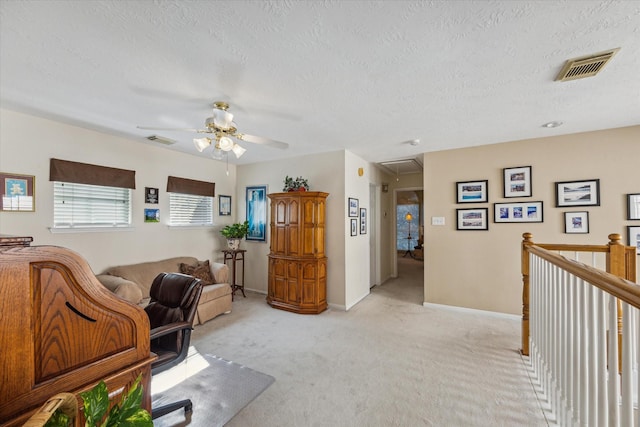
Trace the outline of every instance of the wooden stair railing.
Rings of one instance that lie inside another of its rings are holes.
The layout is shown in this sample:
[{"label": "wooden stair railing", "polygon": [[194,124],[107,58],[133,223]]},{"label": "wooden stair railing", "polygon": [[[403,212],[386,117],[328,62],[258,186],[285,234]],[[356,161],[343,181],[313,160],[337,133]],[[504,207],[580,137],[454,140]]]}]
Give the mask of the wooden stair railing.
[{"label": "wooden stair railing", "polygon": [[[591,282],[596,286],[608,292],[619,299],[627,302],[640,309],[640,294],[637,289],[630,289],[622,283],[618,284],[607,283],[602,277],[593,275],[586,271],[579,271],[575,263],[551,251],[582,252],[592,253],[597,252],[606,253],[606,272],[632,282],[636,282],[636,248],[622,244],[620,234],[615,233],[608,235],[609,241],[606,245],[544,244],[534,243],[532,233],[523,233],[521,267],[523,286],[522,346],[521,353],[529,357],[529,253],[533,253],[565,270],[570,271],[575,275]],[[622,317],[620,305],[618,302],[618,340],[620,346],[621,342]]]}]

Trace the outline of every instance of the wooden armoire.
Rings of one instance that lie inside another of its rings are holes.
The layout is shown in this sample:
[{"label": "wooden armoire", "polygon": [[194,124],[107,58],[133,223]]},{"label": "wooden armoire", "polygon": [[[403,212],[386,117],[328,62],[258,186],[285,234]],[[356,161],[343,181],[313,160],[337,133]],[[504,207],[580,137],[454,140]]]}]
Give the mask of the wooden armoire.
[{"label": "wooden armoire", "polygon": [[312,191],[295,191],[268,194],[271,202],[271,217],[270,228],[271,240],[269,257],[268,290],[267,301],[272,307],[302,314],[317,314],[327,309],[326,292],[327,260],[325,252],[325,213],[327,193]]},{"label": "wooden armoire", "polygon": [[[120,396],[141,374],[143,390],[142,407],[151,410],[150,384],[151,376],[150,366],[155,357],[150,351],[149,320],[144,310],[119,298],[102,286],[85,260],[75,252],[61,247],[45,246],[29,246],[32,239],[0,235],[0,426],[20,426],[49,398],[60,392],[70,392],[76,395],[80,409],[83,405],[79,394],[90,389],[101,380],[105,381],[112,401],[120,401]],[[75,425],[85,425],[81,411]]]}]

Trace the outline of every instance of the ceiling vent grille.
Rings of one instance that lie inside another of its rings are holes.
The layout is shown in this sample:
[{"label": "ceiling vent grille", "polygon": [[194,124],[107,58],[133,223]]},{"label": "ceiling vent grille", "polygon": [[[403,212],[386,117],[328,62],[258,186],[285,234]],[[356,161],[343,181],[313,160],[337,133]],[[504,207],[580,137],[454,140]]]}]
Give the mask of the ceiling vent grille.
[{"label": "ceiling vent grille", "polygon": [[582,57],[571,59],[567,61],[555,80],[558,81],[567,81],[594,76],[603,69],[606,64],[610,61],[620,48],[616,48],[603,52]]},{"label": "ceiling vent grille", "polygon": [[152,135],[145,138],[153,142],[157,142],[166,145],[172,145],[176,143],[176,141],[168,138],[162,137],[156,135]]}]

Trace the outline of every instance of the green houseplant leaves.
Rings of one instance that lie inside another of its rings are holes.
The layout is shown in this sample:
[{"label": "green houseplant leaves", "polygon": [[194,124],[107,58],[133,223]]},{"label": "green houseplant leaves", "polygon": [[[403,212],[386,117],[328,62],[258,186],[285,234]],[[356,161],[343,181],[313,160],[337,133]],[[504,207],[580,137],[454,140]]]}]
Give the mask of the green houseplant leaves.
[{"label": "green houseplant leaves", "polygon": [[[114,404],[109,411],[110,404],[107,387],[104,381],[100,381],[94,388],[86,392],[79,394],[83,400],[83,410],[85,418],[85,427],[153,427],[153,421],[150,413],[141,407],[143,389],[140,384],[141,376],[138,376],[125,395],[123,394],[121,402]],[[44,427],[66,427],[69,422],[58,417],[56,412],[48,421]]]},{"label": "green houseplant leaves", "polygon": [[247,219],[244,223],[236,223],[228,225],[221,229],[221,233],[224,237],[229,238],[237,238],[242,239],[248,234],[249,224]]}]

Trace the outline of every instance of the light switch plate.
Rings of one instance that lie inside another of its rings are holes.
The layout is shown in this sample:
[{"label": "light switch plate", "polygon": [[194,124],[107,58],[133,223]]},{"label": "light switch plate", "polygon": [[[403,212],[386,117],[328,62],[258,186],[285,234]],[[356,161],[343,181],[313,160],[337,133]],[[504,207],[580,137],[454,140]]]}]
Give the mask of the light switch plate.
[{"label": "light switch plate", "polygon": [[445,218],[443,217],[432,217],[431,224],[434,225],[445,225]]}]

